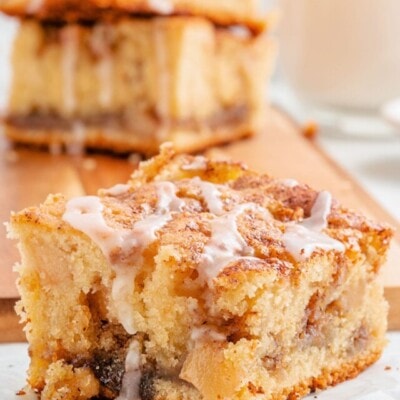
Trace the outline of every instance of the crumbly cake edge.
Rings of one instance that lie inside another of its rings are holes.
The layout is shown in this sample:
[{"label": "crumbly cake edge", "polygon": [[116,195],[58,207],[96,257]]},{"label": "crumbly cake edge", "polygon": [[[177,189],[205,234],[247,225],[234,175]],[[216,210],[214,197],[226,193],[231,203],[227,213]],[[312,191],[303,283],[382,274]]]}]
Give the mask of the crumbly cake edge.
[{"label": "crumbly cake edge", "polygon": [[348,362],[330,371],[325,371],[319,376],[315,378],[311,378],[307,381],[301,383],[291,390],[287,392],[286,391],[282,393],[282,397],[274,397],[270,400],[294,400],[298,399],[298,396],[304,396],[317,390],[323,390],[333,386],[335,386],[347,380],[355,378],[379,359],[383,351],[384,346],[373,350],[357,358],[352,362]]},{"label": "crumbly cake edge", "polygon": [[[375,348],[360,355],[353,360],[345,363],[334,369],[323,371],[319,376],[309,378],[292,387],[275,394],[268,400],[297,400],[312,393],[318,393],[318,392],[335,386],[345,381],[356,378],[359,374],[363,372],[378,360],[381,356],[384,349],[384,344]],[[253,388],[255,395],[259,394],[256,387]],[[155,400],[160,400],[156,392],[154,396]],[[163,395],[163,393],[159,393],[159,395]]]},{"label": "crumbly cake edge", "polygon": [[[10,140],[17,143],[31,145],[35,147],[42,147],[51,149],[54,145],[60,146],[77,145],[83,148],[103,150],[109,150],[116,153],[123,153],[138,152],[147,155],[152,155],[157,154],[159,147],[159,141],[152,138],[146,140],[143,136],[136,136],[134,132],[124,130],[111,134],[105,131],[100,127],[84,127],[85,133],[83,141],[74,141],[73,134],[69,131],[62,130],[34,129],[24,129],[5,123],[4,126],[4,134]],[[186,142],[175,143],[175,152],[180,153],[188,152],[191,153],[207,149],[214,146],[219,145],[255,135],[258,132],[249,124],[244,123],[234,127],[221,127],[202,134],[199,132],[189,130],[184,132],[182,136],[186,138]],[[168,139],[173,141],[173,137]]]}]

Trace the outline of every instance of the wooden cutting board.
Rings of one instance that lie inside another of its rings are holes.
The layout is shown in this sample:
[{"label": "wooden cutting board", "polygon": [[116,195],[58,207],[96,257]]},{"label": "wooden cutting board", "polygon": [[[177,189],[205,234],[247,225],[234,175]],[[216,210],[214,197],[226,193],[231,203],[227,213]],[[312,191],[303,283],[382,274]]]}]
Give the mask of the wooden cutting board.
[{"label": "wooden cutting board", "polygon": [[[313,142],[304,138],[296,124],[277,110],[270,110],[268,128],[257,137],[213,149],[206,153],[215,158],[232,158],[246,162],[251,168],[269,173],[275,177],[292,178],[308,183],[317,189],[327,189],[345,205],[360,210],[373,218],[391,223],[397,230],[397,235],[390,252],[388,261],[383,274],[385,285],[385,292],[391,307],[389,322],[391,329],[400,329],[400,224],[395,220],[362,189],[348,174],[337,165]],[[72,157],[64,155],[50,155],[44,152],[23,149],[11,150],[3,146],[0,150],[0,222],[7,221],[11,212],[43,201],[48,193],[62,192],[68,197],[85,194],[94,194],[98,188],[107,187],[126,181],[137,164],[137,160],[130,160],[104,155],[87,155],[79,157]],[[4,229],[0,234],[0,266],[2,270],[2,278],[0,282],[0,341],[19,340],[23,338],[13,310],[14,299],[18,297],[14,282],[16,277],[11,268],[19,258],[14,243],[6,239]]]}]

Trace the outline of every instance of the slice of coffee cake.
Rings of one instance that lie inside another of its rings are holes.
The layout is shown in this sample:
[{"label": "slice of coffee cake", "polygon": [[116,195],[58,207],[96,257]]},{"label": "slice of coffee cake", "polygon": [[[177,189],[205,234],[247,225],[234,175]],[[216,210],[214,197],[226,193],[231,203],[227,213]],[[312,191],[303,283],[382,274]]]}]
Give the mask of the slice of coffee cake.
[{"label": "slice of coffee cake", "polygon": [[[85,148],[104,149],[127,153],[134,151],[155,154],[163,141],[172,141],[178,151],[189,152],[254,134],[263,128],[265,119],[266,86],[275,57],[275,45],[265,32],[253,34],[244,28],[222,28],[203,18],[191,17],[122,18],[112,22],[98,22],[90,25],[41,23],[33,20],[22,21],[14,43],[13,58],[13,78],[5,119],[5,134],[14,141],[57,148],[61,145]],[[26,64],[31,72],[26,74]]]},{"label": "slice of coffee cake", "polygon": [[31,360],[28,376],[29,385],[41,394],[41,399],[85,400],[95,397],[123,400],[178,399],[295,399],[317,388],[324,388],[355,376],[378,358],[385,343],[387,305],[377,275],[384,260],[392,234],[391,230],[339,205],[328,192],[317,192],[305,185],[289,180],[276,180],[266,175],[259,175],[236,163],[210,161],[202,157],[176,156],[169,147],[164,147],[161,155],[141,165],[129,183],[100,191],[98,196],[88,196],[67,200],[61,195],[49,196],[44,204],[13,214],[9,228],[11,237],[18,239],[22,262],[19,267],[21,300],[17,309],[25,322]]}]

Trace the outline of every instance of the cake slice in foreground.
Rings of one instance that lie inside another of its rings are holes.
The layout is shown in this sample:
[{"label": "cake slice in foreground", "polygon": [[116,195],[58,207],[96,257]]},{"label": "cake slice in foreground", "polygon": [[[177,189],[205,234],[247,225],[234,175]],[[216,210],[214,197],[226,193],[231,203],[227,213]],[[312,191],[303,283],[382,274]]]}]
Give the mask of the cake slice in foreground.
[{"label": "cake slice in foreground", "polygon": [[328,192],[318,192],[293,180],[278,180],[248,170],[239,163],[209,161],[202,157],[176,156],[168,146],[159,156],[141,165],[129,183],[100,191],[98,195],[67,200],[61,195],[50,195],[44,204],[13,214],[9,228],[11,237],[18,239],[22,262],[18,269],[21,298],[18,309],[25,322],[31,360],[28,376],[29,385],[41,394],[41,400],[85,400],[94,397],[123,400],[200,399],[292,399],[356,376],[379,357],[385,344],[387,306],[377,274],[384,261],[392,234],[391,230],[339,205]]}]

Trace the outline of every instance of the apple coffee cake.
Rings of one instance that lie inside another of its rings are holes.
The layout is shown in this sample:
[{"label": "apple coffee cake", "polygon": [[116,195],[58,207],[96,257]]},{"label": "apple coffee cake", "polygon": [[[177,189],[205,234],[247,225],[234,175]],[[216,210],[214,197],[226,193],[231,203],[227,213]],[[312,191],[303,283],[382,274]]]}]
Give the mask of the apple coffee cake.
[{"label": "apple coffee cake", "polygon": [[125,17],[112,22],[96,22],[92,24],[54,24],[29,19],[22,21],[14,43],[13,58],[13,77],[6,115],[4,119],[6,136],[17,142],[40,145],[54,149],[71,145],[126,153],[137,151],[148,154],[156,154],[161,143],[171,140],[178,151],[192,152],[214,145],[254,134],[262,129],[265,120],[266,86],[275,55],[275,45],[265,31],[253,35],[246,27],[219,27],[207,19],[196,17],[173,17],[131,18]]},{"label": "apple coffee cake", "polygon": [[61,195],[50,195],[43,204],[12,215],[9,231],[10,237],[18,239],[22,262],[18,267],[21,301],[17,307],[25,326],[31,360],[28,376],[29,386],[39,393],[42,400],[84,400],[94,398],[136,400],[296,399],[316,389],[325,388],[355,376],[379,357],[385,344],[387,305],[377,275],[384,261],[392,233],[390,229],[343,207],[325,191],[318,192],[293,180],[279,180],[252,172],[240,163],[211,161],[203,157],[177,156],[170,147],[164,146],[160,155],[142,164],[128,183],[99,191],[98,195],[66,199]]}]

